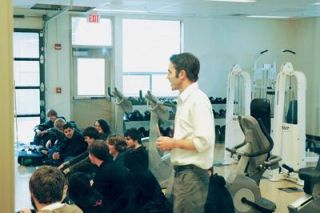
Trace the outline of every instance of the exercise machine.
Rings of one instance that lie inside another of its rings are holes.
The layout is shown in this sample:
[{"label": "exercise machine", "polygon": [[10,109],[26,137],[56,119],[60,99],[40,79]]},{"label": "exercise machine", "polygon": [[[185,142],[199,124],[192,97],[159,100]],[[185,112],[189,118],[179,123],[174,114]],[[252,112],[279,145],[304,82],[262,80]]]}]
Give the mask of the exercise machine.
[{"label": "exercise machine", "polygon": [[[228,76],[227,102],[226,109],[226,124],[225,143],[225,147],[232,147],[242,142],[244,138],[244,136],[239,125],[238,116],[241,115],[250,115],[251,88],[251,80],[250,76],[248,72],[243,71],[239,65],[235,65],[232,69]],[[228,152],[225,152],[224,157],[224,162],[227,164],[232,161]]]},{"label": "exercise machine", "polygon": [[159,123],[160,119],[163,123],[164,122],[169,120],[169,107],[162,103],[149,91],[148,91],[145,98],[150,109],[151,114],[150,119],[150,127],[149,140],[146,146],[148,151],[149,161],[149,168],[156,178],[160,184],[162,188],[167,188],[167,192],[166,195],[171,194],[171,189],[172,189],[174,173],[173,167],[170,160],[170,152],[162,152],[157,149],[155,144],[158,137],[160,137]]},{"label": "exercise machine", "polygon": [[320,212],[320,147],[314,148],[314,152],[318,154],[319,156],[317,164],[315,168],[303,168],[299,170],[299,178],[303,180],[304,182],[304,189],[305,195],[289,205],[288,209],[290,213],[305,213]]},{"label": "exercise machine", "polygon": [[[274,154],[281,156],[282,162],[296,171],[306,166],[306,162],[316,162],[317,158],[307,158],[305,149],[306,145],[305,117],[306,111],[305,107],[306,103],[306,79],[304,73],[295,70],[290,62],[288,62],[282,66],[281,70],[277,75],[275,100],[274,127],[274,139],[275,143]],[[299,183],[299,179],[296,173],[287,173],[291,175],[284,175],[284,178],[289,179],[295,182]],[[276,170],[272,175],[272,179],[276,180],[282,177],[281,176],[277,177]]]},{"label": "exercise machine", "polygon": [[110,88],[108,88],[108,93],[111,98],[114,98],[114,101],[116,105],[116,111],[115,116],[116,114],[115,121],[115,132],[119,134],[123,134],[124,127],[124,123],[123,122],[125,113],[129,113],[132,112],[133,108],[132,103],[116,88],[111,92]]},{"label": "exercise machine", "polygon": [[274,169],[279,167],[279,162],[281,158],[277,156],[273,156],[270,154],[273,147],[273,141],[265,128],[264,128],[262,120],[257,121],[254,117],[248,115],[239,117],[238,120],[242,131],[245,137],[243,143],[239,144],[232,148],[226,148],[227,151],[231,153],[231,155],[235,155],[240,158],[236,171],[230,174],[227,179],[227,188],[232,197],[236,213],[244,212],[248,213],[261,212],[275,212],[276,206],[273,202],[266,199],[261,196],[261,192],[259,186],[262,176],[266,169],[270,168]]}]

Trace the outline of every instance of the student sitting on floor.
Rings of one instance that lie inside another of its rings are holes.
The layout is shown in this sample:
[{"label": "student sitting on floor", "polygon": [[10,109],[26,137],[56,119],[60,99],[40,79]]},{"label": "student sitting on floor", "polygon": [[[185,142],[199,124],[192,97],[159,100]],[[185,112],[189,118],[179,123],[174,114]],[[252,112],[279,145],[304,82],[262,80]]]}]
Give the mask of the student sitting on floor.
[{"label": "student sitting on floor", "polygon": [[[64,212],[75,213],[82,213],[82,210],[75,205],[69,205],[62,202],[65,193],[67,188],[66,185],[66,180],[64,174],[55,167],[47,166],[42,166],[35,171],[32,175],[29,182],[29,187],[31,195],[31,201],[34,208],[38,213],[60,213]],[[25,209],[18,212],[24,213],[28,213],[33,212],[29,209]]]},{"label": "student sitting on floor", "polygon": [[98,131],[100,136],[99,135],[99,139],[104,140],[106,140],[110,134],[111,133],[109,124],[108,123],[108,122],[103,119],[99,119],[95,121],[94,125],[95,127]]},{"label": "student sitting on floor", "polygon": [[58,117],[58,115],[56,111],[52,109],[48,110],[46,115],[47,115],[48,120],[47,121],[36,126],[34,128],[35,135],[32,143],[35,145],[40,145],[44,146],[46,142],[47,142],[49,138],[48,131],[49,129],[54,127],[54,122]]},{"label": "student sitting on floor", "polygon": [[56,147],[51,156],[52,161],[50,162],[54,165],[59,165],[64,161],[70,160],[72,158],[86,151],[87,147],[87,145],[84,141],[82,134],[77,131],[75,131],[74,127],[68,122],[63,126],[63,130],[65,137],[61,145],[61,146]]},{"label": "student sitting on floor", "polygon": [[75,172],[70,175],[68,179],[68,197],[78,206],[82,209],[84,213],[109,213],[108,208],[104,205],[103,201],[103,197],[99,192],[92,188],[90,183],[90,179],[86,174],[79,172]]},{"label": "student sitting on floor", "polygon": [[127,145],[126,141],[124,137],[119,135],[112,135],[108,137],[107,142],[108,147],[109,151],[109,154],[112,156],[115,163],[119,163],[122,165],[124,165],[124,157],[127,150]]},{"label": "student sitting on floor", "polygon": [[142,145],[141,140],[141,135],[139,131],[135,128],[132,128],[125,131],[124,135],[126,139],[127,145],[128,143],[128,148],[135,151],[139,155],[140,155],[139,159],[142,166],[147,169],[149,163],[148,154],[145,147]]},{"label": "student sitting on floor", "polygon": [[[80,172],[84,173],[90,177],[93,177],[97,168],[94,164],[91,163],[88,156],[89,156],[89,153],[90,152],[86,151],[81,154],[75,157],[68,161],[66,161],[58,167],[66,174],[77,172]],[[99,139],[99,134],[95,127],[87,127],[83,132],[83,136],[85,141],[88,145],[88,147],[95,141]],[[102,143],[104,143],[104,141],[102,140],[98,140]]]},{"label": "student sitting on floor", "polygon": [[127,169],[123,166],[119,164],[114,163],[109,153],[108,152],[108,148],[106,144],[95,141],[89,147],[89,157],[90,161],[98,167],[94,178],[92,187],[95,189],[103,196],[105,205],[109,207],[110,212],[114,213],[129,212],[134,212],[134,209],[129,209],[131,208],[130,203],[132,195],[130,187],[128,183],[128,173]]},{"label": "student sitting on floor", "polygon": [[133,186],[135,198],[134,200],[135,206],[135,212],[144,213],[167,213],[172,212],[172,205],[170,205],[165,196],[162,192],[161,188],[157,180],[148,168],[145,168],[141,163],[141,155],[133,150],[129,150],[126,154],[124,158],[125,158],[124,163],[129,172],[128,180],[130,185]]}]

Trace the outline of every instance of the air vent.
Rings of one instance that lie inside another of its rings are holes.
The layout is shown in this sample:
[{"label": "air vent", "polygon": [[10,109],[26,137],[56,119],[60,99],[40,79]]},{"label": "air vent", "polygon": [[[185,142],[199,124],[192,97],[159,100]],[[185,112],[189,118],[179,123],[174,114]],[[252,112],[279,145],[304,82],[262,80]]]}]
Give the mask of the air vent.
[{"label": "air vent", "polygon": [[[61,5],[43,4],[36,4],[32,6],[31,9],[38,10],[52,10],[57,11],[62,10],[67,7],[69,6],[65,5]],[[86,12],[92,9],[94,9],[94,7],[78,6],[71,6],[69,9],[69,11],[76,12]]]},{"label": "air vent", "polygon": [[31,9],[40,10],[62,10],[62,5],[58,5],[44,4],[36,4],[32,6]]}]

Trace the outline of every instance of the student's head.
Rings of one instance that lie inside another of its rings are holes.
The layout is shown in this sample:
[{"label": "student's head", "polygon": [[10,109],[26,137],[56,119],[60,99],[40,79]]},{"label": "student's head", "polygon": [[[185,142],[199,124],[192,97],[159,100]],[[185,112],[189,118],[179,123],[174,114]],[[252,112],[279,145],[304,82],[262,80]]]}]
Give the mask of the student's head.
[{"label": "student's head", "polygon": [[54,122],[54,127],[61,131],[62,133],[63,131],[63,127],[66,123],[66,121],[65,120],[61,118],[57,118]]},{"label": "student's head", "polygon": [[84,139],[88,144],[89,145],[94,141],[98,139],[99,138],[99,134],[98,130],[94,127],[90,127],[92,126],[85,128],[83,132]]},{"label": "student's head", "polygon": [[168,75],[167,77],[170,82],[173,91],[174,90],[181,89],[182,85],[182,83],[186,81],[191,82],[195,82],[198,80],[198,76],[200,69],[200,63],[197,57],[196,57],[190,53],[182,53],[180,54],[176,54],[171,56],[168,70]]},{"label": "student's head", "polygon": [[134,148],[138,145],[141,144],[141,135],[139,131],[135,128],[131,128],[131,129],[126,130],[124,134],[125,138],[129,148]]},{"label": "student's head", "polygon": [[74,131],[74,128],[70,122],[67,122],[63,127],[63,131],[66,138],[71,139],[73,137],[75,129]]},{"label": "student's head", "polygon": [[103,133],[107,135],[111,134],[110,133],[110,127],[108,123],[108,122],[103,119],[99,119],[95,121],[94,125],[96,129],[97,129],[100,134]]},{"label": "student's head", "polygon": [[107,142],[108,147],[109,151],[109,154],[113,156],[113,157],[117,155],[117,154],[126,150],[127,146],[127,145],[126,141],[124,137],[119,135],[112,135],[108,137]]},{"label": "student's head", "polygon": [[65,175],[58,169],[54,167],[48,166],[42,166],[35,171],[32,175],[29,182],[29,188],[31,195],[31,199],[33,204],[36,209],[41,205],[48,205],[62,200],[66,183]]},{"label": "student's head", "polygon": [[91,144],[90,144],[88,149],[89,153],[89,158],[91,162],[92,163],[98,166],[103,162],[111,162],[112,160],[108,150],[108,148],[106,144],[102,142],[98,141],[95,141]]},{"label": "student's head", "polygon": [[46,114],[50,121],[51,120],[53,122],[57,119],[57,115],[58,116],[56,111],[52,109],[49,109]]}]

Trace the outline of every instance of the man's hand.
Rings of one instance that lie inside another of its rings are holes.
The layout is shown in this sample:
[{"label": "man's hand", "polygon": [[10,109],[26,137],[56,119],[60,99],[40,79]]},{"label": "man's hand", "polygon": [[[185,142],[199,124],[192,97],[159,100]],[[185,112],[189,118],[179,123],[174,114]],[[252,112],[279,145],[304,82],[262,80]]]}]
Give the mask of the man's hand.
[{"label": "man's hand", "polygon": [[174,139],[169,137],[159,137],[156,142],[156,144],[157,148],[158,148],[162,151],[169,151],[173,149],[175,144]]},{"label": "man's hand", "polygon": [[54,152],[52,156],[53,159],[55,160],[59,160],[60,159],[60,155],[59,152]]}]

